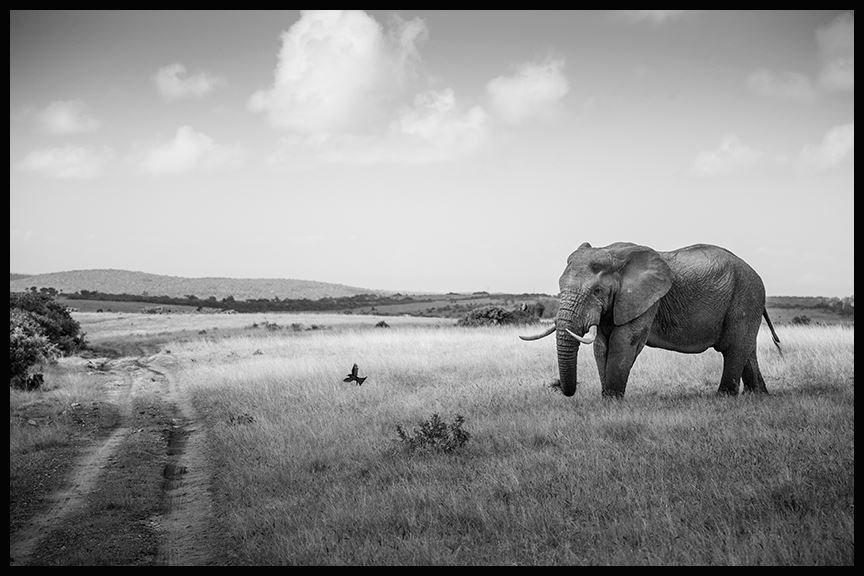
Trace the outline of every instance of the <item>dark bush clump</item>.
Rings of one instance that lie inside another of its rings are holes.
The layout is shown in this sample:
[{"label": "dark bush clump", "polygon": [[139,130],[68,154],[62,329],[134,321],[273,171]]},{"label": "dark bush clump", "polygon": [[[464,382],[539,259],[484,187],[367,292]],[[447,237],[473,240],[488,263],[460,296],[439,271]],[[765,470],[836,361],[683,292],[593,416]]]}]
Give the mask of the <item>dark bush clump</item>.
[{"label": "dark bush clump", "polygon": [[37,382],[28,376],[28,369],[39,362],[51,360],[59,354],[57,347],[53,345],[41,330],[38,323],[29,312],[13,308],[10,312],[10,386],[21,389],[31,389]]},{"label": "dark bush clump", "polygon": [[791,322],[794,325],[811,325],[811,319],[805,315],[799,316],[794,316]]},{"label": "dark bush clump", "polygon": [[56,302],[48,294],[30,292],[24,293],[16,293],[10,292],[10,309],[19,309],[29,313],[43,334],[64,354],[69,354],[77,351],[85,347],[84,335],[80,330],[80,325],[71,316],[64,306]]},{"label": "dark bush clump", "polygon": [[421,451],[451,452],[460,448],[469,441],[470,435],[467,431],[463,430],[464,418],[457,414],[452,423],[448,424],[440,418],[438,414],[434,413],[431,418],[422,423],[411,432],[406,432],[401,425],[397,425],[396,429],[400,442],[411,452]]},{"label": "dark bush clump", "polygon": [[530,310],[514,309],[507,309],[497,306],[485,306],[472,310],[457,322],[457,326],[486,326],[509,325],[515,325],[532,323],[537,321],[537,317]]}]

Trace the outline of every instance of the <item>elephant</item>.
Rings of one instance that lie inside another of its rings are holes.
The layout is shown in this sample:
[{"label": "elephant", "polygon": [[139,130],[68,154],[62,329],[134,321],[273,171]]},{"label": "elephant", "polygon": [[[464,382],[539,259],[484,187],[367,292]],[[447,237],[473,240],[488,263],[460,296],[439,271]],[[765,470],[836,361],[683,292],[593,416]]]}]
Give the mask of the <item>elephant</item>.
[{"label": "elephant", "polygon": [[768,393],[758,364],[756,346],[761,319],[765,318],[775,345],[782,355],[779,340],[765,307],[765,288],[760,276],[743,260],[724,248],[706,244],[698,244],[666,252],[627,242],[619,242],[595,249],[586,241],[568,257],[566,267],[560,279],[559,309],[554,325],[541,334],[519,337],[525,340],[538,340],[556,331],[560,389],[565,396],[573,396],[577,386],[577,358],[580,344],[592,344],[604,397],[623,397],[632,366],[645,345],[694,355],[713,347],[723,355],[723,368],[718,393],[736,396],[743,376],[744,392]]}]

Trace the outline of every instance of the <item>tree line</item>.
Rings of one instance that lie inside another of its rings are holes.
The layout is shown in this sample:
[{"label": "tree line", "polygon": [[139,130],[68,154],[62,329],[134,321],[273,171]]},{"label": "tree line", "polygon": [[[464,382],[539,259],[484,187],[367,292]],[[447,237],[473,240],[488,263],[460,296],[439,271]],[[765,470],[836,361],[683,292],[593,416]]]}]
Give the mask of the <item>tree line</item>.
[{"label": "tree line", "polygon": [[145,294],[114,294],[83,289],[75,293],[61,295],[65,298],[72,300],[100,300],[124,302],[145,302],[163,305],[190,306],[200,309],[211,308],[247,313],[258,312],[288,312],[331,311],[372,306],[381,306],[391,304],[402,304],[414,301],[414,298],[397,293],[392,296],[383,296],[372,294],[363,294],[346,297],[313,299],[280,299],[279,297],[239,300],[230,295],[218,300],[214,295],[204,299],[192,295],[187,295],[182,297],[156,296]]}]

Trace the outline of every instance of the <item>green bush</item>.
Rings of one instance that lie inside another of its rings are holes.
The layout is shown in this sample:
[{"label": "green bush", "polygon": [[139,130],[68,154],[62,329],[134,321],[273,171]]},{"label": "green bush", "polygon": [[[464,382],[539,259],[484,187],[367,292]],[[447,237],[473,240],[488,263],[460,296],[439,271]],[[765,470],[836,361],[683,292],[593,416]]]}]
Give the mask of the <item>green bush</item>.
[{"label": "green bush", "polygon": [[54,301],[48,294],[36,293],[10,293],[10,310],[19,309],[28,312],[39,327],[42,333],[64,354],[69,354],[79,350],[85,346],[84,334],[80,330],[80,325],[71,316],[64,306]]},{"label": "green bush", "polygon": [[28,370],[37,363],[50,360],[59,355],[59,351],[55,345],[50,342],[31,313],[13,307],[10,311],[10,386],[22,389],[31,389],[41,383],[41,378],[36,378],[37,375],[28,376]]}]

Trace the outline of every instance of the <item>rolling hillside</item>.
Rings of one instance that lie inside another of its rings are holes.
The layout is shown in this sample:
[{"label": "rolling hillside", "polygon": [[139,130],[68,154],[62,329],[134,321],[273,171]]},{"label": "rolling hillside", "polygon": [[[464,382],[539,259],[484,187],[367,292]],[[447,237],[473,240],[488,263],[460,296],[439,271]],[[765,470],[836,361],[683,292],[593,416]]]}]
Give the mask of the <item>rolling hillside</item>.
[{"label": "rolling hillside", "polygon": [[93,269],[61,272],[14,278],[21,275],[11,274],[10,291],[25,291],[34,285],[38,288],[51,287],[65,293],[73,293],[81,289],[116,294],[153,295],[179,297],[194,295],[204,299],[213,296],[219,299],[231,296],[238,300],[262,298],[318,299],[328,297],[348,297],[360,294],[381,294],[385,292],[330,283],[291,279],[247,279],[211,277],[207,278],[189,278],[113,269]]}]

